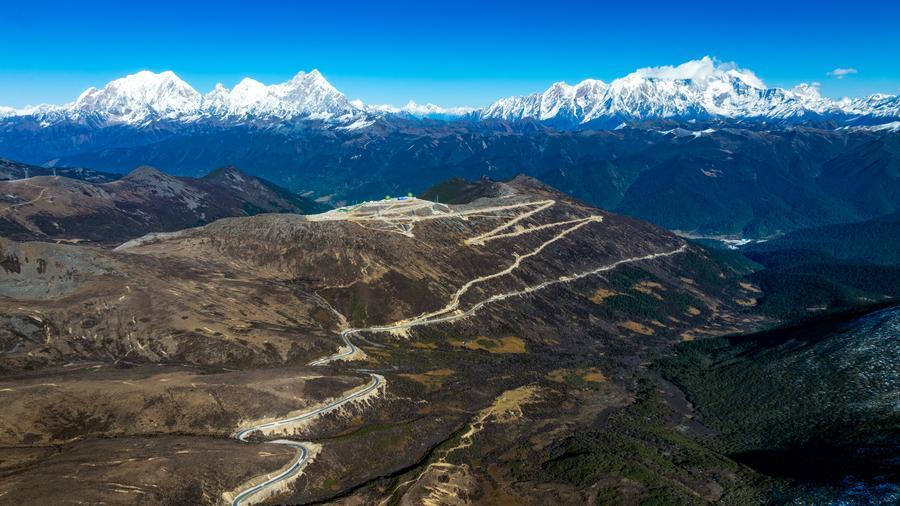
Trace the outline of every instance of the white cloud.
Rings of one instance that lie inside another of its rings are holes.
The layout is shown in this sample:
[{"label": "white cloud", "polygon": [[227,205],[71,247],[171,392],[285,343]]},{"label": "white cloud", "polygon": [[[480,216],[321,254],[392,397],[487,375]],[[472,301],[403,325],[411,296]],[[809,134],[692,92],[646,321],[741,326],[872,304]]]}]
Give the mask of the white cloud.
[{"label": "white cloud", "polygon": [[841,79],[848,75],[857,74],[859,70],[852,68],[837,68],[827,73],[827,75]]},{"label": "white cloud", "polygon": [[712,78],[719,78],[726,74],[736,77],[753,87],[762,89],[766,87],[762,80],[757,77],[752,71],[740,68],[733,62],[722,62],[706,56],[698,60],[692,60],[677,66],[665,66],[641,68],[629,75],[662,79],[688,79],[700,82],[706,81]]}]

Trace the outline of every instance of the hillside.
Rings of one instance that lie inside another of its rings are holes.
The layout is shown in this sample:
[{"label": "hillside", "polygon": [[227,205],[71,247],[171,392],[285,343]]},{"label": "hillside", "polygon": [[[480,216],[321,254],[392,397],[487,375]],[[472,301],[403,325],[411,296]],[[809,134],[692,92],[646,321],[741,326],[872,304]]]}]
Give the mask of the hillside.
[{"label": "hillside", "polygon": [[749,258],[766,268],[751,274],[750,279],[764,290],[765,294],[759,301],[758,311],[780,318],[803,318],[819,313],[870,304],[890,298],[900,297],[900,243],[897,238],[900,231],[898,215],[894,214],[866,221],[818,227],[796,231],[776,239],[744,246],[741,251]]},{"label": "hillside", "polygon": [[117,244],[148,233],[171,231],[204,224],[223,217],[252,215],[264,212],[283,212],[306,213],[323,211],[326,207],[230,167],[217,170],[200,179],[176,178],[149,167],[141,167],[121,178],[109,181],[82,180],[67,177],[40,175],[0,182],[0,235],[16,240],[59,240],[105,244]]},{"label": "hillside", "polygon": [[[753,496],[752,473],[710,450],[682,444],[691,409],[676,398],[661,396],[644,379],[647,360],[673,343],[756,327],[764,321],[752,312],[758,289],[742,281],[746,267],[647,223],[591,207],[525,176],[505,182],[464,183],[482,189],[456,205],[411,198],[367,202],[317,215],[272,214],[222,219],[204,226],[137,239],[112,250],[60,244],[0,242],[0,329],[4,450],[16,479],[3,481],[1,494],[26,501],[54,502],[74,490],[90,490],[92,501],[114,501],[116,489],[88,485],[114,481],[144,491],[151,503],[237,501],[258,485],[280,503],[339,499],[366,504],[382,498],[408,504],[442,500],[447,494],[492,500],[545,502],[559,496],[581,503],[608,496],[624,502]],[[599,430],[615,442],[594,456],[623,464],[602,468],[607,485],[599,490],[563,473],[557,461],[573,434]],[[145,461],[168,451],[170,475],[145,474]],[[285,480],[270,484],[257,475],[288,468]],[[14,394],[25,387],[41,394],[22,404]],[[87,461],[120,461],[117,466],[79,466]],[[228,472],[213,473],[215,462],[227,462]],[[51,472],[61,478],[39,487]],[[40,452],[56,444],[53,457]]]},{"label": "hillside", "polygon": [[818,180],[823,189],[838,198],[849,203],[861,211],[862,216],[870,217],[899,212],[898,199],[900,199],[900,135],[888,135],[859,145],[824,164]]},{"label": "hillside", "polygon": [[896,363],[900,350],[897,334],[900,323],[900,308],[891,307],[868,314],[852,313],[802,325],[752,335],[717,338],[679,345],[675,354],[662,360],[659,368],[683,389],[697,409],[703,423],[714,429],[706,438],[713,446],[744,463],[779,479],[776,494],[788,503],[833,504],[890,504],[900,498],[895,478],[900,475],[895,384],[900,377]]},{"label": "hillside", "polygon": [[69,168],[65,167],[51,168],[26,164],[3,158],[0,158],[0,181],[23,179],[36,176],[49,176],[54,175],[96,183],[110,182],[122,176],[118,174],[97,171],[85,168]]},{"label": "hillside", "polygon": [[840,260],[864,262],[882,265],[900,265],[900,215],[896,213],[867,221],[824,226],[795,231],[773,240],[749,245],[743,249],[747,253],[760,256],[779,251],[795,251],[799,253],[809,253],[828,256]]}]

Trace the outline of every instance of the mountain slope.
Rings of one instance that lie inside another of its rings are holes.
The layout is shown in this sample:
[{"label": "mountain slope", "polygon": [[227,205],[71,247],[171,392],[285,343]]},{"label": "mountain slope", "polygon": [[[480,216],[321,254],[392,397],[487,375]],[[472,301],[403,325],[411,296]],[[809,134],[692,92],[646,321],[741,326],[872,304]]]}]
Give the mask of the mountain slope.
[{"label": "mountain slope", "polygon": [[[501,183],[479,181],[457,206],[410,198],[371,201],[317,215],[271,214],[223,219],[201,227],[142,238],[114,249],[0,239],[0,371],[6,371],[0,390],[7,414],[0,440],[15,480],[3,480],[0,493],[14,501],[59,502],[81,483],[117,483],[115,490],[100,486],[90,496],[109,503],[120,488],[141,487],[158,503],[216,504],[226,491],[244,490],[246,482],[294,462],[303,470],[271,491],[278,502],[303,503],[344,499],[368,505],[394,496],[399,503],[437,503],[445,486],[466,497],[504,496],[511,503],[564,497],[586,503],[596,491],[549,476],[542,466],[573,433],[590,430],[630,439],[628,430],[605,422],[632,404],[648,359],[674,342],[752,327],[761,322],[751,311],[754,288],[740,283],[744,270],[720,256],[650,224],[590,207],[525,176]],[[643,501],[664,494],[684,500],[699,495],[715,500],[747,485],[742,471],[721,456],[680,466],[685,454],[667,441],[649,439],[635,452],[622,451],[624,467],[595,469],[608,483],[628,483],[614,492]],[[292,417],[296,422],[276,431],[255,430],[252,456],[241,441],[223,441],[246,428]],[[148,458],[156,458],[176,438],[166,464],[171,473],[144,472]],[[236,462],[211,481],[202,462],[216,450],[215,462]],[[169,179],[153,183],[159,194],[190,192]],[[86,466],[82,463],[122,455],[130,455],[115,466]],[[287,438],[299,441],[289,452],[264,450]],[[460,449],[484,466],[455,466]],[[145,169],[128,179],[158,181],[157,174]],[[687,417],[684,406],[672,401],[673,418]],[[27,388],[39,393],[23,404],[20,391]],[[346,398],[334,411],[316,407]],[[665,430],[684,439],[691,428]],[[362,399],[348,396],[371,383]],[[61,477],[40,488],[49,472]],[[49,447],[51,457],[28,452]]]},{"label": "mountain slope", "polygon": [[744,336],[716,338],[678,345],[677,354],[662,361],[662,370],[685,391],[704,423],[715,429],[713,444],[741,462],[784,481],[778,486],[780,500],[790,503],[841,504],[849,503],[892,504],[900,497],[896,478],[900,474],[896,403],[898,394],[892,386],[900,379],[900,370],[893,365],[900,356],[900,309],[892,307],[865,315],[849,314],[804,325]]},{"label": "mountain slope", "polygon": [[742,253],[766,268],[749,277],[767,293],[759,301],[759,311],[781,318],[805,317],[821,312],[854,307],[900,296],[900,215],[894,214],[866,221],[823,226],[796,231],[772,240],[743,246]]},{"label": "mountain slope", "polygon": [[[215,504],[261,482],[276,469],[301,468],[270,490],[272,500],[288,503],[326,502],[340,498],[359,504],[440,502],[445,486],[466,497],[503,497],[513,503],[568,498],[572,503],[592,502],[597,489],[548,475],[543,466],[575,431],[597,431],[632,442],[635,428],[685,438],[693,429],[649,424],[646,408],[630,411],[649,357],[674,342],[753,327],[762,321],[749,310],[755,291],[740,282],[746,268],[645,222],[590,207],[532,179],[519,176],[507,182],[448,183],[440,188],[465,187],[456,197],[468,203],[448,205],[412,198],[371,201],[317,215],[271,214],[226,219],[174,233],[148,236],[111,250],[82,245],[0,240],[0,355],[4,465],[17,479],[0,481],[0,494],[15,502],[61,502],[73,492],[100,502],[117,502],[121,490],[146,489],[148,503]],[[611,492],[643,502],[663,494],[685,500],[698,495],[713,500],[748,489],[747,471],[715,454],[651,438],[639,442],[640,453],[618,447],[621,467],[592,469],[604,482],[629,484]],[[151,187],[168,200],[190,200],[199,189],[145,168],[101,191],[116,193]],[[688,416],[681,404],[660,403],[678,421]],[[484,466],[457,466],[460,449]],[[227,439],[249,427],[254,445]],[[683,452],[710,457],[683,465]],[[606,424],[624,409],[630,423]],[[234,181],[233,173],[222,171],[207,179]],[[262,424],[294,419],[272,431]],[[168,472],[157,472],[161,454]],[[213,471],[225,461],[229,472]],[[289,438],[293,446],[273,444]]]},{"label": "mountain slope", "polygon": [[323,206],[229,167],[218,170],[201,179],[176,178],[149,167],[140,167],[122,178],[109,182],[95,183],[62,177],[42,176],[0,182],[0,234],[18,240],[45,240],[58,239],[115,244],[147,233],[177,230],[210,222],[223,217],[250,215],[265,212],[318,212],[324,210]]},{"label": "mountain slope", "polygon": [[[596,313],[597,318],[582,320],[610,339],[621,339],[614,322],[647,318],[646,309],[662,322],[668,313],[678,318],[646,335],[646,344],[678,340],[678,328],[688,328],[696,318],[724,327],[740,324],[732,315],[744,309],[731,299],[749,294],[734,281],[742,274],[698,247],[645,222],[594,209],[532,179],[522,176],[503,183],[484,181],[472,185],[484,188],[467,204],[449,205],[416,199],[377,201],[316,215],[270,214],[225,219],[172,234],[152,235],[117,248],[115,253],[88,247],[78,248],[34,243],[18,246],[9,241],[7,256],[17,256],[24,263],[24,247],[47,251],[80,251],[78,258],[96,256],[84,275],[156,262],[197,263],[197,268],[224,269],[270,281],[299,283],[307,290],[317,292],[357,325],[410,317],[441,308],[449,300],[456,300],[463,309],[495,294],[518,290],[550,279],[549,285],[513,298],[500,298],[472,310],[473,318],[456,317],[439,323],[410,328],[410,335],[425,339],[440,332],[538,325],[523,331],[539,348],[552,327],[546,319],[562,318],[565,311]],[[194,182],[166,176],[150,168],[141,168],[119,181],[94,187],[81,183],[75,188],[120,199],[140,191],[174,207],[174,202],[200,202],[205,196]],[[541,306],[553,300],[562,305],[557,316],[546,314],[520,320],[508,318],[508,310],[522,302]],[[597,286],[610,284],[609,290],[624,292],[603,304],[591,301]],[[716,311],[683,314],[687,306],[714,306]],[[653,281],[647,289],[673,296],[671,300],[643,292],[642,281]],[[7,276],[23,276],[34,269],[24,266]],[[233,170],[213,175],[212,179],[239,176]],[[565,330],[564,335],[580,341],[585,335]],[[462,280],[482,278],[467,288]],[[679,276],[689,276],[696,281],[687,284]],[[592,270],[612,265],[607,273]],[[634,346],[626,340],[618,344],[627,348]],[[68,272],[61,263],[59,275]]]},{"label": "mountain slope", "polygon": [[900,212],[900,150],[900,134],[881,136],[836,157],[824,165],[817,181],[820,186],[837,198],[850,202],[866,216],[875,216]]},{"label": "mountain slope", "polygon": [[57,175],[80,180],[96,183],[109,182],[119,178],[120,174],[107,173],[79,167],[75,168],[62,167],[56,168],[44,167],[21,163],[3,158],[0,158],[0,181],[5,180],[10,180],[23,179],[35,176],[44,176]]},{"label": "mountain slope", "polygon": [[882,265],[900,265],[900,214],[893,214],[862,222],[839,224],[799,230],[769,241],[748,245],[743,250],[750,253],[761,253],[783,251],[796,251],[829,256],[835,259],[870,263]]}]

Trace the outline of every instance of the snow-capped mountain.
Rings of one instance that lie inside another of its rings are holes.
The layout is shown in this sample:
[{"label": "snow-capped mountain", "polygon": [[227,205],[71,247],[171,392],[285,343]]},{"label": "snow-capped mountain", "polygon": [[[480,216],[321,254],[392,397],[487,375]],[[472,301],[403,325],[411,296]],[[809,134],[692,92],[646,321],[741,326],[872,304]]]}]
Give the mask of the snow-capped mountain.
[{"label": "snow-capped mountain", "polygon": [[883,94],[878,93],[870,96],[849,101],[847,109],[858,115],[869,115],[878,118],[900,118],[900,96]]},{"label": "snow-capped mountain", "polygon": [[154,119],[177,119],[196,115],[200,109],[203,99],[199,93],[172,72],[168,71],[157,74],[147,71],[143,71],[115,80],[100,89],[90,88],[82,93],[74,103],[64,111],[75,117],[89,118],[93,117],[113,123],[138,123]]},{"label": "snow-capped mountain", "polygon": [[347,100],[345,96],[331,85],[317,69],[308,73],[300,72],[287,82],[268,86],[250,78],[245,78],[230,91],[220,84],[203,98],[202,112],[213,117],[227,119],[243,119],[290,120],[299,118],[325,120],[351,119],[362,111]]},{"label": "snow-capped mountain", "polygon": [[751,71],[706,57],[676,66],[644,68],[609,83],[589,79],[574,86],[556,82],[546,92],[497,100],[479,113],[481,118],[511,121],[532,120],[572,126],[591,124],[614,124],[622,121],[666,118],[683,120],[715,118],[791,121],[820,118],[851,120],[861,117],[891,118],[900,116],[897,96],[875,95],[860,99],[833,100],[821,96],[816,85],[802,84],[791,89],[769,88]]},{"label": "snow-capped mountain", "polygon": [[103,87],[86,89],[74,102],[62,106],[44,105],[17,110],[0,106],[0,128],[24,123],[26,129],[68,123],[93,129],[111,126],[146,127],[162,123],[180,125],[213,124],[222,127],[246,124],[266,126],[312,120],[346,130],[367,128],[380,118],[401,117],[406,119],[536,121],[561,128],[613,128],[625,122],[658,119],[688,120],[721,119],[793,123],[809,120],[832,120],[843,125],[878,124],[900,119],[900,96],[877,94],[862,98],[835,100],[821,96],[816,84],[802,84],[790,89],[769,87],[751,71],[706,57],[674,66],[644,68],[608,83],[590,78],[573,86],[559,81],[542,93],[500,99],[481,110],[465,107],[446,108],[411,101],[404,106],[371,105],[349,100],[316,70],[299,73],[284,83],[267,85],[247,77],[230,89],[220,84],[204,96],[170,71],[158,73],[143,71],[112,81]]},{"label": "snow-capped mountain", "polygon": [[378,114],[392,114],[401,115],[414,118],[423,118],[447,120],[461,119],[478,110],[476,108],[468,107],[457,107],[445,108],[431,103],[423,104],[419,104],[414,101],[410,100],[406,105],[399,107],[391,105],[366,105],[359,101],[354,101],[353,104],[362,109]]},{"label": "snow-capped mountain", "polygon": [[191,123],[202,121],[214,121],[218,123],[275,122],[302,120],[318,120],[344,127],[363,124],[374,118],[389,115],[447,120],[459,119],[472,113],[476,109],[467,107],[444,108],[433,104],[418,104],[412,100],[402,107],[387,105],[367,105],[358,100],[350,101],[327,81],[317,69],[310,72],[300,72],[287,82],[268,85],[247,77],[230,89],[218,83],[206,96],[201,94],[171,71],[157,73],[142,71],[110,82],[102,88],[90,88],[81,94],[75,102],[60,106],[42,106],[19,109],[0,107],[0,118],[20,116],[37,118],[44,126],[64,121],[74,121],[103,126],[120,125],[145,126],[160,121]]},{"label": "snow-capped mountain", "polygon": [[601,80],[586,80],[574,86],[562,82],[554,83],[545,93],[536,93],[521,97],[512,97],[499,100],[480,112],[481,118],[500,119],[510,121],[530,119],[568,123],[580,123],[582,118],[590,114],[596,103],[596,98],[604,95],[609,86]]},{"label": "snow-capped mountain", "polygon": [[45,126],[64,121],[71,121],[101,126],[121,125],[144,126],[159,121],[190,123],[205,120],[233,123],[248,121],[282,121],[302,119],[348,122],[367,112],[352,104],[317,71],[301,72],[288,81],[280,84],[267,85],[246,77],[230,90],[218,83],[208,95],[201,94],[171,71],[157,73],[142,71],[110,82],[102,88],[89,88],[72,103],[60,106],[41,106],[22,109],[0,108],[0,117],[35,117]]},{"label": "snow-capped mountain", "polygon": [[866,126],[851,126],[838,128],[840,130],[859,130],[875,132],[900,132],[900,121],[893,121],[891,122]]}]

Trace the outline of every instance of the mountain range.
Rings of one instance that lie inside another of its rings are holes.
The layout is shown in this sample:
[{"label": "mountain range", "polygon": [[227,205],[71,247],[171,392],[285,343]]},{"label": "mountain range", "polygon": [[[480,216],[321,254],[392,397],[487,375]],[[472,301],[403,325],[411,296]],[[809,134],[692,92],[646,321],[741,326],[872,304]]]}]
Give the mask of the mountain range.
[{"label": "mountain range", "polygon": [[817,85],[804,83],[790,89],[770,88],[751,71],[705,57],[676,66],[644,68],[608,83],[590,78],[573,86],[562,82],[553,84],[546,92],[498,100],[480,112],[480,117],[515,121],[531,119],[564,127],[613,127],[622,122],[656,119],[698,120],[711,118],[766,122],[795,123],[808,120],[835,120],[849,124],[862,123],[879,123],[887,119],[900,117],[900,97],[878,93],[864,98],[834,100],[821,96]]},{"label": "mountain range", "polygon": [[340,128],[358,129],[371,126],[374,120],[389,117],[450,120],[536,121],[562,128],[613,128],[624,122],[657,119],[695,120],[712,118],[749,121],[791,123],[813,120],[831,120],[846,124],[874,124],[900,118],[900,98],[895,95],[876,94],[860,98],[835,100],[820,96],[817,85],[804,83],[790,89],[769,87],[751,71],[706,57],[674,66],[644,68],[608,83],[590,78],[573,86],[559,81],[543,92],[501,99],[480,110],[464,107],[444,108],[431,104],[421,105],[411,101],[405,106],[369,105],[357,100],[351,101],[329,83],[319,71],[300,72],[284,83],[267,85],[247,77],[230,89],[218,84],[208,94],[201,94],[171,71],[157,73],[142,71],[110,82],[102,88],[88,88],[74,102],[63,105],[44,105],[19,109],[0,107],[0,116],[5,130],[21,123],[46,128],[70,122],[98,127],[121,125],[145,128],[161,124],[269,125],[309,120]]},{"label": "mountain range", "polygon": [[883,95],[837,100],[821,97],[813,84],[787,89],[769,87],[751,71],[706,58],[671,67],[645,68],[609,83],[590,79],[573,86],[557,82],[547,92],[499,100],[483,109],[453,108],[410,102],[401,108],[350,100],[316,71],[302,72],[283,84],[266,85],[248,78],[229,89],[219,84],[204,96],[171,72],[140,72],[88,90],[70,104],[0,112],[0,156],[44,167],[79,168],[122,174],[147,164],[171,175],[197,177],[230,164],[292,191],[335,205],[391,194],[417,193],[451,177],[505,179],[521,174],[531,175],[593,205],[622,212],[689,235],[763,238],[807,227],[869,219],[900,211],[897,161],[900,148],[900,102],[897,96]]}]

